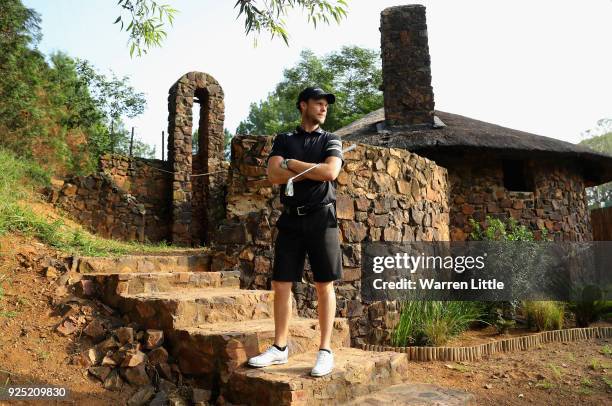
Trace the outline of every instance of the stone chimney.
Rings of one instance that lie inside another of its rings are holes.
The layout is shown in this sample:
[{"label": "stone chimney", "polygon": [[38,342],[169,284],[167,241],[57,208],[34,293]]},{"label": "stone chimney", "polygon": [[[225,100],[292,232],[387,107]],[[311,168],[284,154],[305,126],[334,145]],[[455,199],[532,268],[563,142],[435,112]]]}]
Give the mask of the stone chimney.
[{"label": "stone chimney", "polygon": [[434,124],[434,98],[431,80],[430,59],[427,34],[426,15],[426,8],[421,5],[403,5],[386,8],[381,13],[381,42],[385,120],[387,126],[399,125],[418,126]]}]

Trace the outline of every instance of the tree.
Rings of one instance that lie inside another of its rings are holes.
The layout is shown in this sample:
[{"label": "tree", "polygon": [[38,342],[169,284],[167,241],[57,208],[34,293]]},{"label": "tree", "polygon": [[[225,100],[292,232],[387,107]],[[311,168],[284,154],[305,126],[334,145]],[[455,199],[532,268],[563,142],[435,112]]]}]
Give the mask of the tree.
[{"label": "tree", "polygon": [[[307,13],[308,22],[312,23],[316,29],[317,23],[322,22],[329,24],[331,17],[338,23],[347,15],[347,0],[237,0],[234,7],[239,9],[237,18],[243,15],[246,35],[252,32],[258,34],[265,30],[270,33],[272,38],[279,35],[287,46],[289,36],[284,18],[288,10],[300,7]],[[125,29],[129,34],[128,44],[131,57],[135,51],[139,57],[153,46],[160,46],[167,34],[163,27],[168,23],[172,26],[174,18],[179,11],[169,6],[161,4],[154,0],[119,0],[118,4],[127,16],[120,15],[113,23],[122,25],[120,30],[124,30],[124,23],[128,24]]]},{"label": "tree", "polygon": [[310,50],[302,51],[300,61],[293,67],[285,70],[283,79],[265,100],[250,105],[250,110],[247,118],[241,122],[236,130],[236,134],[253,134],[270,135],[280,132],[293,130],[301,121],[301,116],[295,105],[299,92],[305,87],[315,85],[336,94],[336,102],[330,105],[324,128],[329,131],[333,131],[354,121],[366,114],[383,106],[383,96],[379,88],[382,81],[382,72],[379,52],[354,46],[347,46],[320,59]]},{"label": "tree", "polygon": [[[579,143],[596,151],[612,155],[612,119],[600,119],[594,129],[588,130],[581,135],[586,138]],[[604,206],[612,206],[612,182],[607,183],[586,189],[587,201],[590,208],[596,208]]]},{"label": "tree", "polygon": [[146,104],[144,93],[138,92],[129,84],[129,77],[125,76],[119,79],[113,72],[110,79],[96,71],[88,61],[79,60],[77,68],[79,74],[86,83],[99,110],[103,112],[106,120],[110,125],[110,149],[113,153],[118,140],[114,130],[116,122],[124,116],[133,118],[139,115],[144,111]]}]

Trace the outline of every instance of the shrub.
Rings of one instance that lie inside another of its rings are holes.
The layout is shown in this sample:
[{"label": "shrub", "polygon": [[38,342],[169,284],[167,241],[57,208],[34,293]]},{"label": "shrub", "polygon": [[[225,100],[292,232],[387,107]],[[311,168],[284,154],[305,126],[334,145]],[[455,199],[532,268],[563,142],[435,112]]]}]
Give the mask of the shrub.
[{"label": "shrub", "polygon": [[605,313],[609,312],[612,307],[612,302],[606,300],[607,296],[608,296],[606,291],[597,286],[589,285],[582,288],[579,292],[579,300],[570,302],[569,305],[569,310],[575,315],[577,327],[588,327],[591,323],[600,319]]},{"label": "shrub", "polygon": [[392,344],[396,346],[419,345],[426,345],[437,346],[445,344],[449,339],[464,331],[474,322],[479,321],[483,313],[482,306],[479,302],[459,301],[408,301],[403,303],[399,322],[392,334]]},{"label": "shrub", "polygon": [[564,307],[562,303],[551,301],[525,301],[523,304],[523,308],[526,314],[527,318],[528,327],[532,328],[534,327],[539,331],[560,329],[563,327],[564,313]]}]

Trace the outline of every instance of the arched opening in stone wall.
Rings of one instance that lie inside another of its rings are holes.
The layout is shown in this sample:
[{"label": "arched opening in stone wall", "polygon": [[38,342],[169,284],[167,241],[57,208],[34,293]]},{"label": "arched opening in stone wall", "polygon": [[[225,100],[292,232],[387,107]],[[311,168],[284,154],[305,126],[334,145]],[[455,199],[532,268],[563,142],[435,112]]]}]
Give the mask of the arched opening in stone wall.
[{"label": "arched opening in stone wall", "polygon": [[[197,124],[197,139],[194,139],[192,161],[192,174],[195,175],[206,173],[208,144],[206,135],[209,133],[209,116],[210,112],[208,102],[209,97],[206,89],[201,88],[197,88],[194,92],[193,115],[193,122]],[[208,223],[206,207],[206,201],[207,197],[206,188],[206,180],[204,176],[192,176],[193,188],[193,224],[192,233],[194,245],[205,245],[208,241],[207,231]]]},{"label": "arched opening in stone wall", "polygon": [[[171,239],[173,244],[190,246],[206,245],[216,226],[225,217],[224,186],[226,177],[223,152],[223,133],[224,111],[223,90],[216,80],[208,74],[200,72],[191,72],[184,75],[170,88],[168,101],[169,107],[168,150],[169,165],[173,172],[172,192],[170,197],[172,210],[172,232]],[[193,105],[199,105],[198,135],[197,155],[192,154],[193,123]]]}]

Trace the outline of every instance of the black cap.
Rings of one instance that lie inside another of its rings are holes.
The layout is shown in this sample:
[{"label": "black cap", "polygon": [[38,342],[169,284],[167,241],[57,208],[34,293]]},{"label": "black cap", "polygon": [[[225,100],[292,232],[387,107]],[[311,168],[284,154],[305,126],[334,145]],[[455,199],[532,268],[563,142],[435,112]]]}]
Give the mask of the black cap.
[{"label": "black cap", "polygon": [[320,88],[316,87],[308,87],[300,92],[296,105],[299,110],[299,103],[302,101],[306,101],[312,98],[318,99],[321,98],[326,98],[329,104],[335,103],[335,95],[331,93],[326,92]]}]

